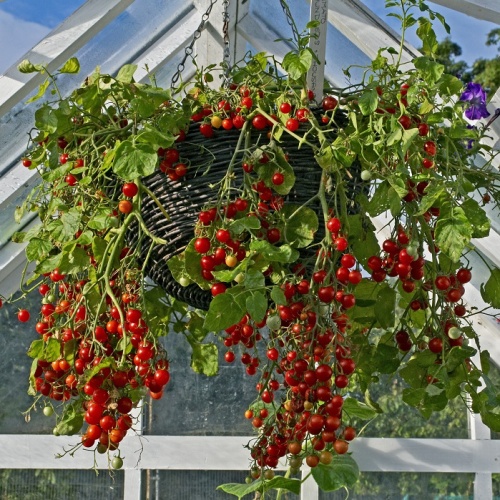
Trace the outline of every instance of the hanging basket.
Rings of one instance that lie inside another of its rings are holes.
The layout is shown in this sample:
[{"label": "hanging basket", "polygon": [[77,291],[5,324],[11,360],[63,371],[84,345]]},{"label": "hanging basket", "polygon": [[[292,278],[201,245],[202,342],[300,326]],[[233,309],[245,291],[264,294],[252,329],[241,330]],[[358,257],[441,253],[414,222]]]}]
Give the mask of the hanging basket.
[{"label": "hanging basket", "polygon": [[[144,198],[142,208],[143,214],[148,230],[157,237],[164,239],[168,243],[154,247],[146,268],[147,274],[170,295],[194,307],[207,310],[212,297],[210,291],[201,289],[197,284],[182,286],[173,278],[167,263],[170,258],[183,252],[194,236],[194,228],[201,210],[216,200],[218,189],[214,186],[222,179],[235,152],[241,131],[236,129],[228,130],[218,129],[212,138],[207,138],[200,133],[200,124],[192,122],[187,130],[186,139],[176,145],[183,163],[189,164],[189,174],[180,181],[173,182],[160,170],[142,182],[152,191],[170,217],[168,220],[154,201],[149,197]],[[300,205],[309,201],[318,191],[322,170],[315,160],[312,148],[303,144],[299,149],[299,141],[287,133],[283,133],[278,144],[287,155],[296,177],[296,184],[284,200]],[[355,164],[349,169],[351,175],[346,176],[346,192],[350,201],[349,212],[355,212],[355,197],[363,189],[359,181],[359,166]],[[262,131],[251,129],[251,143],[260,145],[269,143],[268,134],[269,129]],[[237,168],[235,183],[242,181],[243,176],[241,168]],[[325,233],[321,224],[315,239],[320,240]],[[302,135],[307,129],[307,124],[303,124],[297,133]],[[313,203],[309,207],[319,212],[319,203]],[[340,122],[345,117],[339,114]],[[336,135],[330,132],[331,140]]]}]

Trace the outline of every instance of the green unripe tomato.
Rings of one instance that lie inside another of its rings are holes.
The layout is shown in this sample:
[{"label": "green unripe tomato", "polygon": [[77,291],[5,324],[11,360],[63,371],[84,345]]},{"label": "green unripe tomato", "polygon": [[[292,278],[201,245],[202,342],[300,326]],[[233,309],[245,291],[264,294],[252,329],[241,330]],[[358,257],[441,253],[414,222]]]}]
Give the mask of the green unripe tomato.
[{"label": "green unripe tomato", "polygon": [[369,181],[372,177],[372,173],[368,170],[363,170],[360,175],[360,176],[363,181]]},{"label": "green unripe tomato", "polygon": [[252,483],[253,480],[252,477],[248,476],[245,479],[245,483],[248,484]]},{"label": "green unripe tomato", "polygon": [[99,443],[96,449],[99,454],[104,454],[108,451],[108,447],[107,446],[102,444],[103,443]]},{"label": "green unripe tomato", "polygon": [[278,330],[281,326],[281,322],[280,318],[276,315],[268,316],[266,320],[266,324],[269,329],[275,331],[273,330]]},{"label": "green unripe tomato", "polygon": [[269,480],[273,479],[275,475],[275,473],[272,469],[268,469],[266,470],[265,470],[263,475],[264,479]]},{"label": "green unripe tomato", "polygon": [[468,180],[467,179],[463,179],[462,182],[462,188],[467,192],[472,192],[475,188],[473,184]]},{"label": "green unripe tomato", "polygon": [[60,436],[60,433],[58,432],[56,427],[55,427],[52,432],[53,432],[53,435],[56,436]]},{"label": "green unripe tomato", "polygon": [[54,412],[53,408],[50,406],[45,406],[43,409],[43,414],[48,417],[52,416]]},{"label": "green unripe tomato", "polygon": [[184,287],[188,286],[190,281],[187,277],[181,277],[179,280],[179,284]]},{"label": "green unripe tomato", "polygon": [[245,274],[243,273],[239,273],[234,279],[235,282],[238,283],[242,283],[245,278]]},{"label": "green unripe tomato", "polygon": [[111,464],[112,468],[116,470],[119,469],[121,469],[123,465],[123,459],[121,458],[122,457],[116,456],[112,459]]},{"label": "green unripe tomato", "polygon": [[459,327],[451,327],[448,332],[448,335],[450,339],[457,339],[461,337],[462,333]]}]

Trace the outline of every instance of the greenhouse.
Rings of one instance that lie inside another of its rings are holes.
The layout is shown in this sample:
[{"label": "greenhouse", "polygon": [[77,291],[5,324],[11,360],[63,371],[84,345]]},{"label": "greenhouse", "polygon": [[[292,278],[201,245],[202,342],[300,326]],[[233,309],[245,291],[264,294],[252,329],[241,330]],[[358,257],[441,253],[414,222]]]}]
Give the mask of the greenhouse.
[{"label": "greenhouse", "polygon": [[[229,498],[326,500],[341,499],[500,499],[500,118],[500,3],[496,0],[73,0],[63,8],[51,1],[51,14],[27,16],[23,9],[44,9],[29,1],[0,0],[0,30],[5,30],[0,67],[0,335],[2,387],[0,395],[0,499],[208,500]],[[17,55],[16,18],[34,46]]]}]

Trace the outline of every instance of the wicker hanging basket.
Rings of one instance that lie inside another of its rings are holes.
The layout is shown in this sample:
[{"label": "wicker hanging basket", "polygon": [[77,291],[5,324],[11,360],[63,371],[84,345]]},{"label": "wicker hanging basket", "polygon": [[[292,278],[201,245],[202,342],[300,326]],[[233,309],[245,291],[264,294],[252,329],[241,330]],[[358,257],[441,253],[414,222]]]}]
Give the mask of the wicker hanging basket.
[{"label": "wicker hanging basket", "polygon": [[[197,308],[208,309],[212,297],[210,291],[204,290],[195,284],[181,286],[173,277],[168,267],[167,263],[170,258],[184,251],[194,235],[194,228],[200,212],[216,199],[218,190],[212,186],[222,179],[235,152],[241,131],[236,129],[228,130],[217,130],[213,138],[206,138],[199,132],[199,123],[191,123],[186,134],[186,139],[176,145],[182,161],[189,164],[189,174],[180,181],[173,182],[160,170],[144,180],[144,184],[152,191],[170,216],[168,221],[153,199],[147,197],[143,200],[142,211],[148,230],[156,236],[168,241],[165,245],[157,245],[153,250],[146,267],[147,275],[165,290],[171,296]],[[317,193],[322,172],[314,157],[312,149],[304,144],[300,148],[297,139],[285,133],[280,138],[279,145],[288,156],[288,160],[295,172],[296,182],[294,187],[284,199],[300,205],[305,203]],[[357,181],[357,166],[353,165],[350,170],[352,175],[346,178],[346,191],[351,201],[350,212],[355,211],[354,198],[361,188]],[[263,131],[250,130],[252,144],[268,144],[267,130]],[[236,169],[236,184],[243,179],[242,169]],[[322,224],[316,238],[322,238]],[[311,208],[319,211],[319,207],[312,204]],[[307,129],[304,123],[302,133]],[[332,133],[332,140],[336,137]]]}]

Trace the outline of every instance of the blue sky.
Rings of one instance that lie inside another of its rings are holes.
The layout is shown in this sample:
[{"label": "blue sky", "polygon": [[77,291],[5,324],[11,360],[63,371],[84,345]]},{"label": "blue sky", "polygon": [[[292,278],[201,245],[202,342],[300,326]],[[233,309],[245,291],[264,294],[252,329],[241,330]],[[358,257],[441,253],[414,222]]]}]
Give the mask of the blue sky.
[{"label": "blue sky", "polygon": [[[81,5],[86,0],[0,0],[0,74],[22,57],[24,53],[32,47],[63,20]],[[470,63],[480,57],[492,58],[500,54],[493,48],[489,48],[484,45],[487,33],[497,25],[477,20],[440,6],[429,4],[436,10],[444,14],[452,29],[451,35],[453,40],[461,46],[463,51],[461,58]],[[385,18],[384,0],[363,0],[374,12],[398,29],[397,21],[392,18]],[[418,46],[418,40],[415,35],[409,35],[409,41]],[[445,38],[446,34],[442,29],[437,31],[439,39]]]}]

